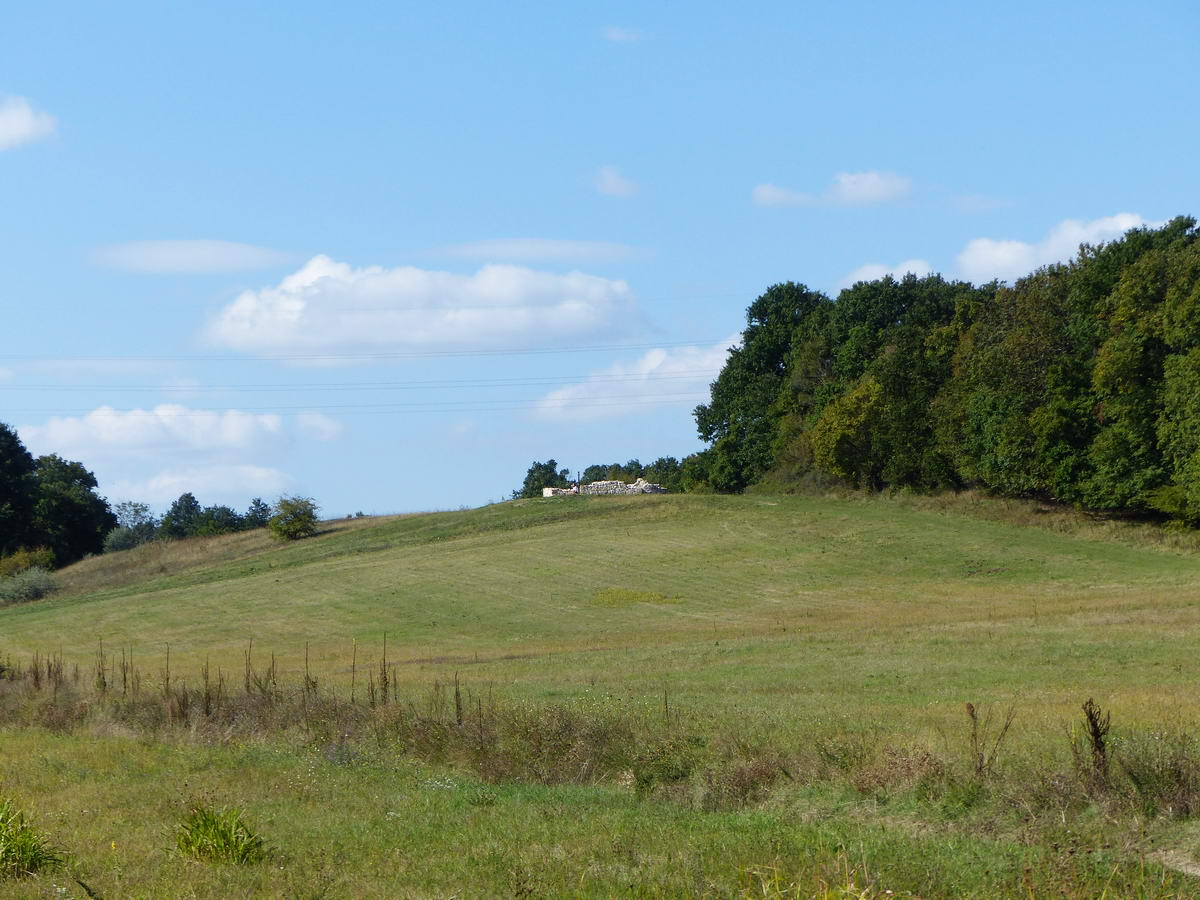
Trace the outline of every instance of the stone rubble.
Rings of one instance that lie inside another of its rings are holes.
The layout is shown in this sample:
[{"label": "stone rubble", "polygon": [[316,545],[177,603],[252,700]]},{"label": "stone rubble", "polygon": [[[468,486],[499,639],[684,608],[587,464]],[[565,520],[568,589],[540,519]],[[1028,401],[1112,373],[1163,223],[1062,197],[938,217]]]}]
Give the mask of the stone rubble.
[{"label": "stone rubble", "polygon": [[628,484],[618,480],[606,481],[598,481],[582,485],[577,488],[565,488],[543,487],[543,497],[569,496],[578,494],[593,495],[633,495],[667,493],[666,489],[659,484],[651,483],[642,478],[638,478],[635,482]]}]

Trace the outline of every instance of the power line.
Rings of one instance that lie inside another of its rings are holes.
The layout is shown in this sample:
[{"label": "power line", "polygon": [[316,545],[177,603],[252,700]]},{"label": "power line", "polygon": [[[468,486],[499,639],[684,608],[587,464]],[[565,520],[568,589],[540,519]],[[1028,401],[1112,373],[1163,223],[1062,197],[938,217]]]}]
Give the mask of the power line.
[{"label": "power line", "polygon": [[569,347],[473,349],[412,352],[384,352],[349,354],[285,354],[224,356],[150,355],[139,356],[93,355],[38,356],[14,354],[0,354],[0,359],[13,361],[58,362],[214,362],[233,363],[251,361],[291,361],[332,362],[336,361],[482,357],[606,352],[659,349],[696,345],[701,346],[718,344],[722,339],[713,339],[630,344],[617,344]]},{"label": "power line", "polygon": [[213,414],[290,412],[307,412],[323,410],[337,410],[346,414],[365,413],[498,411],[542,408],[549,410],[666,403],[671,404],[709,399],[706,395],[693,393],[683,394],[642,395],[624,398],[594,398],[523,401],[507,399],[493,401],[479,400],[402,403],[347,404],[225,408],[215,407],[190,407],[182,411],[148,409],[38,409],[32,408],[12,409],[5,412],[34,413],[57,415],[85,414],[89,419],[141,414],[153,418],[170,418],[209,417]]},{"label": "power line", "polygon": [[0,390],[21,391],[104,391],[164,393],[195,393],[220,391],[237,392],[272,392],[430,389],[435,390],[506,387],[569,385],[588,383],[622,383],[648,381],[693,380],[704,377],[715,377],[716,373],[709,369],[676,370],[670,374],[631,373],[515,378],[397,381],[298,383],[294,384],[272,383],[254,383],[214,385],[104,385],[0,384]]}]

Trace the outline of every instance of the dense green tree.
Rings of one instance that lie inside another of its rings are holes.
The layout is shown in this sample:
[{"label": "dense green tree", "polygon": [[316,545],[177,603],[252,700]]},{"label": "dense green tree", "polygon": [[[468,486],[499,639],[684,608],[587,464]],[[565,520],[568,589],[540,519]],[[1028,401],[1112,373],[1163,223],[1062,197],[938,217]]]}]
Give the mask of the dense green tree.
[{"label": "dense green tree", "polygon": [[35,462],[15,431],[4,423],[0,423],[0,557],[11,553],[22,547],[30,546],[33,541],[32,526],[34,499],[34,482]]},{"label": "dense green tree", "polygon": [[242,516],[230,507],[223,505],[214,505],[203,508],[195,518],[192,525],[191,534],[197,536],[211,536],[236,532],[244,529],[245,525]]},{"label": "dense green tree", "polygon": [[557,487],[564,488],[570,485],[568,468],[559,469],[556,460],[551,459],[544,462],[533,462],[529,468],[521,487],[513,492],[513,499],[542,497],[543,487]]},{"label": "dense green tree", "polygon": [[271,515],[271,507],[258,497],[251,500],[246,512],[242,517],[243,527],[247,529],[266,527]]},{"label": "dense green tree", "polygon": [[88,554],[102,552],[106,534],[116,526],[116,520],[106,500],[95,493],[98,484],[95,476],[80,463],[66,460],[56,455],[48,455],[37,458],[35,473],[35,499],[33,517],[33,528],[37,535],[37,543],[52,548],[58,565],[64,565],[79,559]]},{"label": "dense green tree", "polygon": [[660,457],[645,467],[641,476],[651,483],[655,483],[660,485],[669,492],[675,493],[684,491],[683,469],[679,460],[674,457]]},{"label": "dense green tree", "polygon": [[795,344],[816,336],[832,305],[827,296],[791,282],[772,286],[750,305],[740,344],[731,350],[724,367],[711,387],[710,401],[697,407],[694,414],[701,439],[713,445],[706,465],[708,482],[716,490],[737,492],[760,478],[773,464],[773,449],[780,418],[776,404],[788,377],[788,359]]},{"label": "dense green tree", "polygon": [[171,504],[161,521],[159,530],[165,537],[176,538],[183,538],[193,535],[202,511],[202,507],[194,495],[189,492],[185,492]]},{"label": "dense green tree", "polygon": [[739,490],[765,477],[774,488],[830,477],[869,487],[900,486],[922,489],[975,484],[1008,495],[1045,497],[1094,509],[1137,513],[1156,510],[1200,524],[1200,245],[1195,220],[1180,217],[1159,228],[1139,228],[1108,244],[1081,247],[1075,259],[1040,269],[1010,285],[974,286],[933,276],[859,282],[830,303],[796,285],[778,285],[751,304],[742,347],[733,351],[712,388],[712,401],[695,410],[699,434],[711,446],[681,464],[687,489]]},{"label": "dense green tree", "polygon": [[616,480],[627,482],[633,482],[644,475],[644,468],[638,459],[632,459],[625,463],[593,464],[585,468],[580,478],[581,483],[587,484],[595,481]]}]

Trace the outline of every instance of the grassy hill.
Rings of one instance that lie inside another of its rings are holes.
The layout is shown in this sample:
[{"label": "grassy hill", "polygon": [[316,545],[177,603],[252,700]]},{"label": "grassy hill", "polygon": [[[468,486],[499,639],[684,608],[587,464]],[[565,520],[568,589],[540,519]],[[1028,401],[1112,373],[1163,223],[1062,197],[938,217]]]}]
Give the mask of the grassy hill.
[{"label": "grassy hill", "polygon": [[[384,636],[400,695],[417,705],[434,684],[458,677],[470,695],[544,707],[549,703],[649,716],[667,703],[666,723],[711,748],[737,742],[799,755],[840,741],[869,747],[848,776],[821,750],[821,778],[776,786],[756,809],[708,814],[680,798],[649,806],[618,785],[499,788],[512,822],[493,810],[421,787],[440,776],[437,759],[346,770],[300,746],[278,757],[201,743],[169,753],[122,748],[120,729],[105,729],[100,743],[20,728],[6,742],[74,773],[56,790],[34,763],[13,764],[0,789],[15,790],[70,821],[83,802],[104,803],[132,821],[147,806],[159,834],[169,817],[168,784],[202,783],[217,796],[276,806],[271,820],[296,851],[289,878],[322,846],[317,831],[296,819],[343,815],[336,825],[364,835],[356,857],[372,874],[330,875],[330,896],[387,894],[384,884],[411,896],[520,894],[509,868],[465,864],[480,845],[521,857],[516,841],[536,846],[521,870],[557,872],[530,890],[605,895],[619,884],[635,894],[768,892],[761,865],[776,865],[778,896],[811,896],[820,882],[910,889],[918,896],[1022,895],[1021,868],[1065,841],[1102,842],[1103,803],[1072,811],[1072,827],[1033,836],[1001,792],[952,816],[941,798],[930,811],[915,793],[899,805],[860,783],[863,767],[920,745],[956,767],[971,759],[964,704],[1017,713],[1003,752],[1027,766],[1071,767],[1063,729],[1094,696],[1124,729],[1197,722],[1200,554],[1163,534],[984,500],[830,499],[751,496],[572,498],[512,502],[469,511],[329,523],[317,538],[280,546],[260,532],[149,547],[84,561],[60,573],[64,590],[45,601],[0,610],[0,657],[55,652],[89,672],[101,640],[108,655],[129,648],[150,682],[163,670],[168,643],[173,675],[194,685],[203,662],[237,680],[250,641],[259,665],[274,653],[285,685],[300,679],[305,657],[322,690],[343,697],[381,658]],[[1180,877],[1144,860],[1155,849],[1132,838],[1119,851],[1110,838],[1086,872],[1063,862],[1068,896],[1084,896],[1109,875],[1149,896],[1178,896]],[[442,824],[445,847],[427,831],[409,834],[408,869],[384,863],[390,812],[364,798],[394,791],[396,808],[424,810]],[[234,889],[286,893],[278,876],[191,872],[197,897]],[[175,876],[143,835],[133,885],[148,896]],[[1189,815],[1167,817],[1153,834],[1185,857],[1200,845]],[[323,787],[264,796],[261,784],[290,782],[314,758]],[[75,822],[78,843],[110,840],[102,827]],[[111,758],[132,752],[139,775],[112,774]],[[956,834],[958,850],[929,844],[929,830]],[[803,874],[794,857],[804,849],[826,868]],[[347,806],[314,812],[335,785]],[[792,849],[760,849],[782,827]],[[120,802],[102,792],[109,776],[124,785]],[[89,850],[82,857],[110,872],[109,858]],[[594,860],[581,870],[568,862],[579,853]],[[914,853],[937,865],[905,867]],[[814,816],[827,826],[794,828]],[[644,847],[622,850],[633,833]]]},{"label": "grassy hill", "polygon": [[311,664],[324,680],[347,681],[354,640],[363,665],[378,659],[385,631],[400,679],[425,683],[461,668],[465,678],[509,685],[533,695],[562,696],[605,682],[628,692],[693,699],[711,713],[733,697],[739,710],[773,713],[779,692],[800,687],[805,706],[853,701],[858,710],[1020,696],[1026,705],[1075,705],[1080,692],[1099,693],[1139,714],[1166,696],[1173,702],[1191,693],[1200,579],[1200,556],[1135,542],[1048,530],[897,502],[793,498],[649,496],[505,503],[470,511],[333,523],[314,539],[280,547],[261,533],[178,543],[88,560],[64,571],[65,596],[0,611],[3,652],[61,651],[71,660],[88,664],[102,639],[111,652],[127,646],[148,664],[160,662],[168,643],[180,674],[194,673],[202,659],[236,672],[249,641],[295,672],[309,644]]}]

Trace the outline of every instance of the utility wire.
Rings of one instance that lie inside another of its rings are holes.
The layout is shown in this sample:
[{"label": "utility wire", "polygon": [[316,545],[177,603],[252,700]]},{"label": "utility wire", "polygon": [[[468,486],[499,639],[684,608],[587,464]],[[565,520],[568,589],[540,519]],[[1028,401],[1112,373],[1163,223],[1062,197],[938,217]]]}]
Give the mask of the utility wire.
[{"label": "utility wire", "polygon": [[644,395],[625,398],[590,398],[523,401],[507,399],[494,401],[478,400],[405,403],[383,403],[225,408],[219,407],[189,407],[182,411],[149,409],[38,409],[32,408],[12,409],[5,412],[36,413],[55,415],[84,414],[90,419],[140,414],[155,418],[169,418],[208,417],[212,414],[292,412],[308,412],[322,410],[337,410],[343,412],[378,413],[430,411],[435,412],[496,411],[540,408],[545,410],[654,404],[699,401],[707,399],[706,395],[693,392],[685,394]]},{"label": "utility wire", "polygon": [[318,391],[448,389],[566,385],[589,383],[621,383],[647,381],[692,380],[703,377],[715,377],[716,372],[706,369],[678,370],[670,374],[632,373],[512,378],[411,381],[332,382],[287,384],[279,383],[208,385],[105,385],[0,384],[0,390],[21,391],[80,391],[161,392],[196,393],[222,391],[237,392],[273,392]]},{"label": "utility wire", "polygon": [[84,355],[38,356],[14,354],[0,354],[0,359],[15,361],[62,362],[216,362],[233,363],[249,361],[332,361],[481,357],[607,352],[630,350],[645,350],[694,345],[710,345],[719,343],[720,339],[630,344],[619,344],[571,347],[474,349],[412,352],[384,352],[349,354],[289,354],[225,356],[149,355],[142,356]]}]

